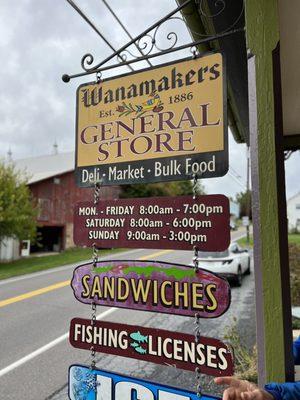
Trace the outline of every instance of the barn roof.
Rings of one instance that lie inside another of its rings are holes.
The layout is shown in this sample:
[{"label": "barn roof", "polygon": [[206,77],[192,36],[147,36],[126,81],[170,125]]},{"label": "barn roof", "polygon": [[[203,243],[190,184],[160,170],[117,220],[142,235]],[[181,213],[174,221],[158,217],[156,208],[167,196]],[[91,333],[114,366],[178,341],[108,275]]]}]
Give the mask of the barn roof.
[{"label": "barn roof", "polygon": [[66,153],[60,153],[51,155],[47,155],[34,157],[15,160],[14,161],[17,170],[28,177],[28,183],[29,185],[64,173],[69,172],[74,170],[75,161],[75,157],[74,152],[68,152]]}]

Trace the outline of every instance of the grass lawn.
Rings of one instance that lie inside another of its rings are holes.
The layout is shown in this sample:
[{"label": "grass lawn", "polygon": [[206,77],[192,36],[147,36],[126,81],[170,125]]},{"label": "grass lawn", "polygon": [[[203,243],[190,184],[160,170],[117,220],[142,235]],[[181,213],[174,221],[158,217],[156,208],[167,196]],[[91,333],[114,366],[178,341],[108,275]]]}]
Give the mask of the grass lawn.
[{"label": "grass lawn", "polygon": [[300,234],[290,234],[289,233],[288,238],[289,243],[297,244],[300,245]]},{"label": "grass lawn", "polygon": [[237,243],[242,247],[251,247],[252,249],[253,245],[253,237],[254,236],[250,235],[250,242],[249,246],[247,242],[247,238],[246,236],[238,240]]},{"label": "grass lawn", "polygon": [[[5,263],[0,263],[0,280],[16,276],[49,269],[55,267],[79,262],[92,259],[92,248],[72,248],[58,254],[54,255],[45,256],[39,257],[35,257],[23,258],[19,260],[11,262]],[[111,250],[99,250],[99,257],[106,255],[123,251],[123,249],[117,249]]]},{"label": "grass lawn", "polygon": [[[288,236],[288,240],[289,244],[295,244],[300,245],[300,234],[289,234]],[[239,245],[243,247],[247,247],[247,240],[245,236],[237,241]],[[250,247],[253,247],[253,238],[251,234],[250,237]]]}]

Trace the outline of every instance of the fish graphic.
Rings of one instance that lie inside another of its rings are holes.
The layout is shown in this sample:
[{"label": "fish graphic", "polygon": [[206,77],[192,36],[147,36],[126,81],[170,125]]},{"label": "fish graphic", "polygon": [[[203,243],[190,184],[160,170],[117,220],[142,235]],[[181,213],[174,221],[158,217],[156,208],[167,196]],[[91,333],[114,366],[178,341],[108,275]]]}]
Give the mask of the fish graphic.
[{"label": "fish graphic", "polygon": [[139,343],[135,342],[134,342],[129,345],[134,348],[136,347],[139,347],[140,346]]},{"label": "fish graphic", "polygon": [[137,342],[142,343],[147,343],[148,341],[148,336],[145,336],[140,333],[140,331],[136,331],[138,332],[132,332],[134,333],[130,334],[130,338]]},{"label": "fish graphic", "polygon": [[147,352],[148,351],[140,346],[139,347],[135,347],[135,349],[134,350],[139,353],[142,354],[146,354]]}]

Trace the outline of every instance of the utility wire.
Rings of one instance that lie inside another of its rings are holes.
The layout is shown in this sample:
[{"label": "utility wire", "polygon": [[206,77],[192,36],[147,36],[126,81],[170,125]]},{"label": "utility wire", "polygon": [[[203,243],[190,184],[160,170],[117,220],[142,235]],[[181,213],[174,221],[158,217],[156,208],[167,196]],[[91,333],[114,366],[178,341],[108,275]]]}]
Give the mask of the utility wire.
[{"label": "utility wire", "polygon": [[233,177],[234,176],[237,180],[239,180],[240,183],[244,185],[243,186],[247,187],[247,185],[244,181],[242,177],[230,166],[229,171]]},{"label": "utility wire", "polygon": [[[125,26],[121,21],[114,11],[113,11],[111,7],[107,2],[106,0],[102,0],[104,4],[116,20],[130,39],[133,40],[133,38],[132,36]],[[136,48],[143,57],[144,55],[144,54],[137,44],[134,41],[134,44]],[[151,68],[153,66],[152,64],[149,60],[145,60]]]},{"label": "utility wire", "polygon": [[[117,51],[106,38],[96,27],[93,23],[84,13],[75,3],[73,0],[66,0],[72,7],[92,28],[102,39],[110,48],[112,50],[115,52]],[[126,66],[132,71],[134,71],[134,69],[129,65]]]},{"label": "utility wire", "polygon": [[230,167],[231,172],[235,174],[237,178],[242,179],[241,175],[231,166]]},{"label": "utility wire", "polygon": [[230,168],[229,170],[229,174],[230,172],[231,176],[235,178],[235,180],[239,182],[240,184],[241,185],[246,188],[247,186],[246,182],[235,175],[231,170]]},{"label": "utility wire", "polygon": [[230,177],[234,180],[242,187],[243,187],[244,191],[246,189],[246,185],[236,178],[231,172],[230,170],[228,173]]}]

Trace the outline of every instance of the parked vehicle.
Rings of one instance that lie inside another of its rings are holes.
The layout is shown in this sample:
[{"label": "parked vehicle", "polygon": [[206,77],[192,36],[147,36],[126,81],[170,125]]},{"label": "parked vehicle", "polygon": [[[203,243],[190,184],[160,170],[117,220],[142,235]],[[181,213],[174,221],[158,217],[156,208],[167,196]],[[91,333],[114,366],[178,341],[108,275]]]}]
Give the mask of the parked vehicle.
[{"label": "parked vehicle", "polygon": [[203,268],[224,277],[229,280],[234,282],[238,286],[242,286],[242,279],[244,274],[250,274],[250,257],[249,253],[247,249],[242,249],[236,242],[232,242],[227,250],[223,252],[198,252],[198,264],[200,268]]},{"label": "parked vehicle", "polygon": [[232,220],[230,222],[230,230],[234,230],[233,231],[237,230],[237,226],[235,222]]}]

